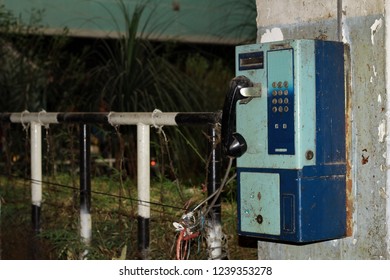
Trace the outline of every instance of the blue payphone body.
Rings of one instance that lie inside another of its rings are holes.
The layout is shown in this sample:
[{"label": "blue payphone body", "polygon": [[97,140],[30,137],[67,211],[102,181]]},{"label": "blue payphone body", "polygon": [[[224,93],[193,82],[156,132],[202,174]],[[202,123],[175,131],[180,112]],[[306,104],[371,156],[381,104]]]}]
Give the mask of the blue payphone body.
[{"label": "blue payphone body", "polygon": [[[316,40],[288,40],[271,43],[246,45],[236,47],[236,76],[245,79],[246,83],[238,82],[237,90],[239,97],[231,101],[236,120],[233,140],[225,139],[227,149],[240,145],[244,147],[237,155],[238,207],[238,230],[240,235],[257,237],[261,239],[292,243],[308,243],[344,237],[346,233],[346,170],[345,113],[344,74],[344,47],[342,43]],[[251,87],[252,93],[243,94],[244,90]]]}]

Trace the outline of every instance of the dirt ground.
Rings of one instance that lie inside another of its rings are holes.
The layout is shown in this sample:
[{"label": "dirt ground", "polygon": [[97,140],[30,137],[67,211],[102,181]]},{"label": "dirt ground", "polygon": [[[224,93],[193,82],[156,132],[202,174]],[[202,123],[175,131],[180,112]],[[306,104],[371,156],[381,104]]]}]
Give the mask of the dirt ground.
[{"label": "dirt ground", "polygon": [[50,247],[45,240],[35,237],[32,231],[28,226],[24,226],[5,230],[3,226],[1,233],[0,254],[0,259],[5,260],[46,260],[50,259]]}]

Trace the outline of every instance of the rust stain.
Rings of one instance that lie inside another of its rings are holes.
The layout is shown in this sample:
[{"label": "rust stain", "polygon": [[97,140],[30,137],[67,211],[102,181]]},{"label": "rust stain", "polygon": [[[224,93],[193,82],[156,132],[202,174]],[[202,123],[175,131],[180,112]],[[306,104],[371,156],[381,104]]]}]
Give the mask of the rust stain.
[{"label": "rust stain", "polygon": [[362,165],[364,165],[368,163],[369,157],[370,156],[365,156],[364,152],[365,153],[367,153],[367,149],[363,149],[362,152],[363,154],[360,156],[362,157],[361,161]]},{"label": "rust stain", "polygon": [[[346,119],[346,165],[347,169],[346,172],[346,236],[352,236],[353,232],[353,216],[354,206],[353,192],[352,187],[353,189],[352,178],[352,173],[351,154],[350,156],[351,150],[351,139],[352,141],[351,132],[351,125],[349,121],[349,114],[347,114]],[[349,111],[348,109],[347,112]]]},{"label": "rust stain", "polygon": [[350,49],[349,45],[345,45],[345,96],[346,94],[345,104],[346,108],[345,109],[346,116],[345,120],[346,138],[346,168],[347,166],[346,175],[346,236],[353,236],[353,223],[354,201],[353,191],[352,172],[352,158],[351,154],[352,148],[352,125],[351,120],[352,112],[352,104],[351,97],[352,93],[351,82],[351,70]]},{"label": "rust stain", "polygon": [[366,156],[366,158],[363,154],[362,157],[361,161],[362,165],[364,165],[368,163],[369,156]]}]

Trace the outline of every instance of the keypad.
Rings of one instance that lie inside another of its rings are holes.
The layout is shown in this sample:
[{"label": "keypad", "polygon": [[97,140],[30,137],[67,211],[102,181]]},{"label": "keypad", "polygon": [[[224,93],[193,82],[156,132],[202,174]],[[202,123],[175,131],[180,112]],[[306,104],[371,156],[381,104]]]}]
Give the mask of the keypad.
[{"label": "keypad", "polygon": [[289,82],[287,81],[273,81],[272,84],[272,100],[271,98],[272,107],[271,111],[274,113],[286,113],[290,111],[290,106],[289,91],[288,86],[289,88]]},{"label": "keypad", "polygon": [[268,154],[287,155],[291,155],[295,154],[295,145],[294,98],[295,94],[294,85],[294,53],[292,49],[281,49],[279,50],[271,50],[267,52],[267,61],[266,65],[267,77],[267,110]]}]

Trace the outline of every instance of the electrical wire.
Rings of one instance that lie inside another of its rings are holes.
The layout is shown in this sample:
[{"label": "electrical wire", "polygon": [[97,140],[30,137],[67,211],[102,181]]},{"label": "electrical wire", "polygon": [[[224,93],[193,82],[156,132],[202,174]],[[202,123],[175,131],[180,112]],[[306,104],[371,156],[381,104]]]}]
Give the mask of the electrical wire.
[{"label": "electrical wire", "polygon": [[[192,239],[198,238],[198,242],[201,237],[205,229],[204,227],[205,225],[204,221],[207,216],[213,207],[214,207],[224,188],[228,183],[236,177],[235,173],[230,179],[229,176],[233,162],[233,158],[229,158],[229,162],[223,179],[221,184],[219,188],[205,199],[202,201],[194,208],[190,211],[182,215],[180,223],[174,222],[173,225],[179,233],[176,237],[176,259],[181,260],[185,259],[189,259],[190,251],[190,243]],[[213,199],[208,205],[205,211],[203,211],[202,206],[212,199]],[[222,250],[225,246],[225,244],[221,244]],[[218,248],[209,248],[209,250],[213,250]]]},{"label": "electrical wire", "polygon": [[[228,175],[229,175],[232,164],[233,159],[230,159],[229,162],[225,175],[220,187],[209,196],[198,204],[192,211],[193,212],[197,210],[204,204],[210,200],[211,198],[215,197],[211,204],[209,206],[210,209],[211,208],[215,205],[216,201],[220,195],[225,185],[226,185],[232,181],[236,176],[236,174],[235,174],[228,179]],[[206,213],[206,215],[209,211],[209,208]]]},{"label": "electrical wire", "polygon": [[[232,178],[228,179],[229,174],[233,163],[233,158],[230,157],[229,160],[228,166],[225,173],[223,180],[220,187],[214,192],[213,195],[214,198],[210,204],[209,204],[207,209],[204,215],[205,216],[207,217],[208,214],[214,206],[216,202],[220,196],[224,188],[228,181],[230,182],[236,175],[235,173]],[[214,195],[214,193],[215,193],[217,194]]]},{"label": "electrical wire", "polygon": [[[208,206],[206,212],[201,216],[206,216],[211,211],[222,192],[225,186],[232,180],[236,177],[236,174],[229,178],[228,178],[233,162],[233,158],[229,158],[229,162],[222,182],[220,187],[214,192],[205,199],[198,204],[191,212],[196,212],[200,207],[206,203],[211,199],[214,198]],[[94,194],[101,195],[109,197],[118,198],[144,203],[152,205],[170,208],[180,210],[186,210],[186,208],[182,207],[165,204],[157,202],[139,200],[131,197],[118,195],[109,193],[91,190],[91,193]],[[23,177],[10,174],[2,174],[2,176],[7,177],[11,177],[13,178],[26,180],[31,182],[40,183],[55,187],[58,187],[75,190],[79,189],[76,187],[58,183],[42,180],[41,181],[26,177]],[[198,225],[199,224],[195,224],[194,227]]]},{"label": "electrical wire", "polygon": [[[139,202],[151,205],[158,206],[175,209],[180,210],[185,210],[185,208],[183,207],[176,206],[150,201],[145,201],[138,199],[126,196],[122,196],[114,194],[103,192],[102,192],[91,190],[91,194],[96,194],[119,199],[120,198],[128,200],[133,201]],[[42,180],[38,180],[30,178],[7,174],[2,174],[0,175],[6,177],[6,176],[18,179],[21,179],[36,183],[41,183],[50,186],[74,190],[80,190],[76,187],[75,187],[63,184],[48,181]]]}]

